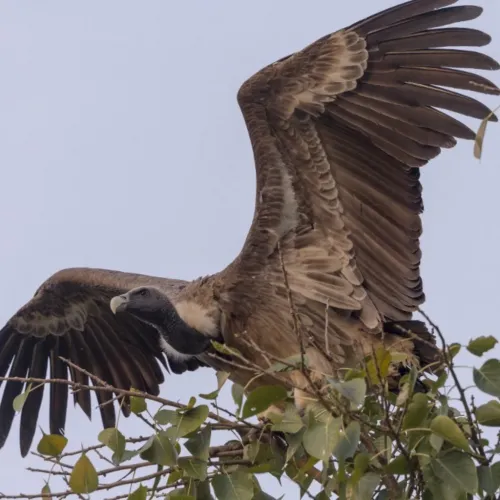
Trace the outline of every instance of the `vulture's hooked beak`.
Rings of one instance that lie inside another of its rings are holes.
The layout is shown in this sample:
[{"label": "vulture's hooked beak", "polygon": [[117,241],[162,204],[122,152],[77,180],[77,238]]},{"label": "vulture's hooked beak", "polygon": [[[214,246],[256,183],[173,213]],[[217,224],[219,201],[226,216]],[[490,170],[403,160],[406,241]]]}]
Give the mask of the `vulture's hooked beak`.
[{"label": "vulture's hooked beak", "polygon": [[110,307],[113,313],[114,314],[125,311],[126,307],[128,303],[128,297],[125,295],[119,295],[121,296],[116,296],[111,299],[110,303]]}]

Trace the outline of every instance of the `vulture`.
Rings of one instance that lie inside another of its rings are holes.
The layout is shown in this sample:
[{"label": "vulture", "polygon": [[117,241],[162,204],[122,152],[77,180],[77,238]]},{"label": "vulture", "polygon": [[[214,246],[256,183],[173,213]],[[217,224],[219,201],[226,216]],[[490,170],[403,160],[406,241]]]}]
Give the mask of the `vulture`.
[{"label": "vulture", "polygon": [[[88,375],[63,362],[61,356],[119,389],[133,388],[157,395],[166,370],[178,374],[205,366],[228,371],[234,382],[260,384],[267,382],[215,352],[213,339],[237,350],[248,360],[267,369],[270,356],[281,359],[297,355],[304,347],[310,367],[321,377],[356,364],[381,345],[402,351],[421,368],[431,367],[437,356],[436,342],[423,323],[411,317],[424,300],[420,266],[421,213],[423,209],[420,168],[461,139],[475,140],[475,132],[448,112],[484,120],[498,121],[487,106],[461,91],[500,95],[499,87],[473,70],[494,70],[500,67],[491,57],[472,49],[489,44],[491,36],[477,29],[448,26],[477,18],[483,10],[478,6],[455,5],[458,0],[409,0],[321,38],[304,48],[261,69],[241,85],[237,97],[253,149],[256,172],[255,214],[240,254],[222,271],[190,282],[102,269],[76,268],[62,270],[50,277],[0,331],[0,376],[67,379],[91,385]],[[20,414],[20,450],[24,457],[32,445],[44,391],[44,385],[31,389]],[[50,433],[64,433],[69,391],[66,385],[48,384]],[[0,405],[0,447],[6,443],[15,415],[13,400],[26,386],[20,381],[6,381]],[[112,393],[96,392],[103,427],[114,427],[116,416]],[[73,400],[90,418],[91,402],[89,390],[73,392]],[[296,399],[298,405],[305,380],[299,370],[286,374],[297,388]],[[121,409],[126,416],[131,410],[124,399]]]}]

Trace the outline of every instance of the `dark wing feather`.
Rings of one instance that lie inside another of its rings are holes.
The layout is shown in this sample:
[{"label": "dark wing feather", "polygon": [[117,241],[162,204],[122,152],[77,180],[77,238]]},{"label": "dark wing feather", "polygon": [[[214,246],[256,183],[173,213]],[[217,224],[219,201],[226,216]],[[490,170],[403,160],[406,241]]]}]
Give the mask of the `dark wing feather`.
[{"label": "dark wing feather", "polygon": [[[459,45],[475,47],[489,44],[490,36],[478,30],[443,26],[479,17],[483,9],[475,6],[451,6],[458,0],[413,0],[378,13],[333,34],[325,36],[309,46],[262,69],[243,84],[237,96],[251,137],[257,172],[257,198],[254,219],[242,252],[228,269],[232,274],[223,303],[228,329],[251,332],[260,347],[284,358],[299,351],[290,334],[292,329],[278,250],[279,243],[295,304],[309,338],[323,344],[325,317],[328,321],[329,340],[334,360],[341,364],[348,360],[352,343],[365,338],[363,332],[398,334],[393,322],[407,323],[424,297],[420,271],[420,245],[422,200],[419,168],[440,154],[442,148],[452,148],[458,138],[475,139],[475,133],[459,120],[440,110],[454,111],[468,117],[498,120],[482,102],[457,91],[466,90],[495,95],[500,94],[497,85],[467,69],[499,69],[499,64],[490,57],[475,51],[448,48]],[[432,359],[428,349],[415,349],[423,362]],[[426,337],[420,326],[416,325],[417,334]],[[244,355],[256,356],[247,350]]]},{"label": "dark wing feather", "polygon": [[[50,389],[49,417],[50,431],[51,434],[60,434],[65,429],[68,397],[69,387],[64,384],[51,384]],[[54,340],[54,344],[50,354],[50,378],[55,379],[68,380],[68,366],[61,358],[69,359],[69,353],[66,345],[62,338],[59,337]]]},{"label": "dark wing feather", "polygon": [[[159,386],[164,380],[161,365],[167,367],[165,356],[159,348],[157,332],[129,315],[113,316],[109,306],[110,299],[137,286],[152,285],[159,287],[173,299],[184,286],[184,282],[114,271],[81,268],[64,270],[55,274],[38,289],[34,297],[13,316],[0,332],[0,377],[9,376],[45,378],[49,367],[50,378],[70,380],[85,385],[98,385],[85,374],[66,365],[59,357],[66,358],[113,386],[126,389],[131,387],[154,394],[159,394]],[[29,451],[34,436],[45,386],[34,384],[21,412],[20,444],[23,457]],[[60,433],[65,429],[68,395],[68,385],[51,384],[49,425],[51,433]],[[26,387],[22,382],[7,381],[0,406],[0,448],[5,444],[14,418],[13,399]],[[97,390],[96,395],[103,424],[106,428],[114,426],[116,419],[112,393]],[[74,400],[90,418],[92,413],[90,391],[80,390],[73,392]],[[168,359],[171,368],[176,374],[195,369],[204,363],[196,360],[189,363]],[[125,416],[130,413],[129,402],[127,398],[119,403]]]}]

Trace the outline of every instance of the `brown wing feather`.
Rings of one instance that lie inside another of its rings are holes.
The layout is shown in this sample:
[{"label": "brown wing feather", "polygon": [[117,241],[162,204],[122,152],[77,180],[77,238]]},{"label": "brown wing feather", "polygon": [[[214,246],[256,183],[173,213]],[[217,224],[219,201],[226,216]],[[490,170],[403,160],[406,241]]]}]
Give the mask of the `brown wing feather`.
[{"label": "brown wing feather", "polygon": [[[127,389],[133,387],[157,395],[164,379],[161,365],[167,367],[164,355],[160,350],[156,330],[139,322],[131,316],[114,316],[109,307],[111,297],[145,284],[158,286],[174,299],[186,282],[107,270],[79,268],[60,271],[43,283],[33,298],[12,317],[0,332],[0,376],[26,376],[45,379],[48,365],[51,377],[72,380],[86,385],[94,383],[85,375],[67,366],[58,356],[66,357],[79,366],[116,387]],[[23,456],[29,451],[36,428],[44,387],[40,386],[27,397],[21,415],[20,443]],[[49,424],[51,433],[61,433],[65,428],[68,389],[66,385],[52,384],[50,390],[50,409]],[[5,384],[5,388],[0,406],[0,448],[4,445],[11,428],[14,412],[12,405],[14,397],[21,391],[23,384],[10,381]],[[96,391],[102,423],[106,427],[114,426],[116,417],[112,394]],[[74,400],[90,418],[91,414],[91,399],[89,391],[75,391]],[[171,359],[177,373],[194,368]],[[124,414],[129,415],[129,403],[127,399],[120,404]]]},{"label": "brown wing feather", "polygon": [[[483,9],[473,6],[448,7],[458,0],[413,0],[376,14],[311,44],[302,50],[266,67],[243,84],[237,96],[251,137],[257,172],[257,201],[253,223],[241,254],[227,269],[227,285],[220,298],[227,330],[249,331],[260,347],[282,357],[297,352],[297,343],[290,335],[292,329],[287,294],[284,289],[278,249],[279,241],[293,297],[309,337],[324,347],[324,324],[328,318],[329,342],[337,363],[343,363],[353,354],[348,352],[354,341],[367,341],[383,329],[397,336],[392,321],[407,321],[424,299],[420,270],[420,245],[422,198],[418,169],[446,148],[454,147],[457,138],[475,139],[474,131],[436,107],[483,120],[491,110],[477,100],[449,89],[462,89],[497,95],[500,91],[491,81],[462,69],[499,69],[498,62],[479,52],[439,47],[487,45],[491,38],[482,31],[442,26],[478,17]],[[432,359],[429,350],[416,348],[424,362]],[[416,325],[417,332],[427,339],[420,325]]]}]

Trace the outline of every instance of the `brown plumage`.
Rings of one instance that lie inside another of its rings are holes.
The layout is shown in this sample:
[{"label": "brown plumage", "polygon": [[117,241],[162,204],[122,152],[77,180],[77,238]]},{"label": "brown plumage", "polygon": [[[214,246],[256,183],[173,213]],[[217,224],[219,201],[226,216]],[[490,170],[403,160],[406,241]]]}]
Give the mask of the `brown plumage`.
[{"label": "brown plumage", "polygon": [[[172,302],[180,318],[198,332],[208,336],[222,334],[225,342],[239,349],[246,357],[266,367],[264,358],[243,339],[248,337],[261,349],[283,358],[299,352],[283,272],[284,267],[313,366],[323,373],[354,364],[383,340],[410,354],[422,367],[435,360],[434,340],[420,322],[412,320],[412,314],[424,300],[420,268],[420,246],[422,201],[419,169],[446,148],[454,147],[457,138],[473,140],[476,133],[438,108],[482,120],[491,112],[480,102],[457,91],[464,90],[499,95],[499,88],[485,78],[463,69],[499,69],[498,62],[474,50],[450,48],[458,46],[477,47],[489,44],[490,36],[478,30],[443,26],[476,18],[483,10],[475,6],[452,6],[458,0],[414,0],[389,9],[322,38],[307,47],[262,69],[243,84],[237,96],[253,146],[257,175],[257,194],[254,218],[245,245],[236,259],[222,272],[190,283],[102,270],[69,269],[52,276],[0,332],[0,375],[4,375],[13,359],[10,375],[44,376],[49,363],[52,377],[68,378],[67,368],[56,356],[63,355],[117,387],[135,387],[156,393],[163,378],[158,361],[162,360],[157,331],[127,314],[112,315],[108,305],[111,297],[145,285],[157,286]],[[31,445],[43,391],[39,389],[30,395],[21,414],[21,450],[24,455]],[[8,436],[13,416],[12,401],[22,384],[8,382],[0,408],[0,447]],[[50,432],[64,428],[67,388],[55,385],[51,390]],[[216,362],[206,355],[172,361],[177,372]],[[219,363],[240,383],[247,383],[253,374]],[[101,409],[104,426],[114,425],[114,411],[110,404]],[[89,395],[81,392],[74,397],[86,413],[90,414]],[[407,340],[399,326],[413,330],[422,340]],[[332,363],[325,359],[325,318]],[[299,385],[305,383],[296,372],[291,378]],[[81,374],[70,372],[72,379],[81,380]]]}]

